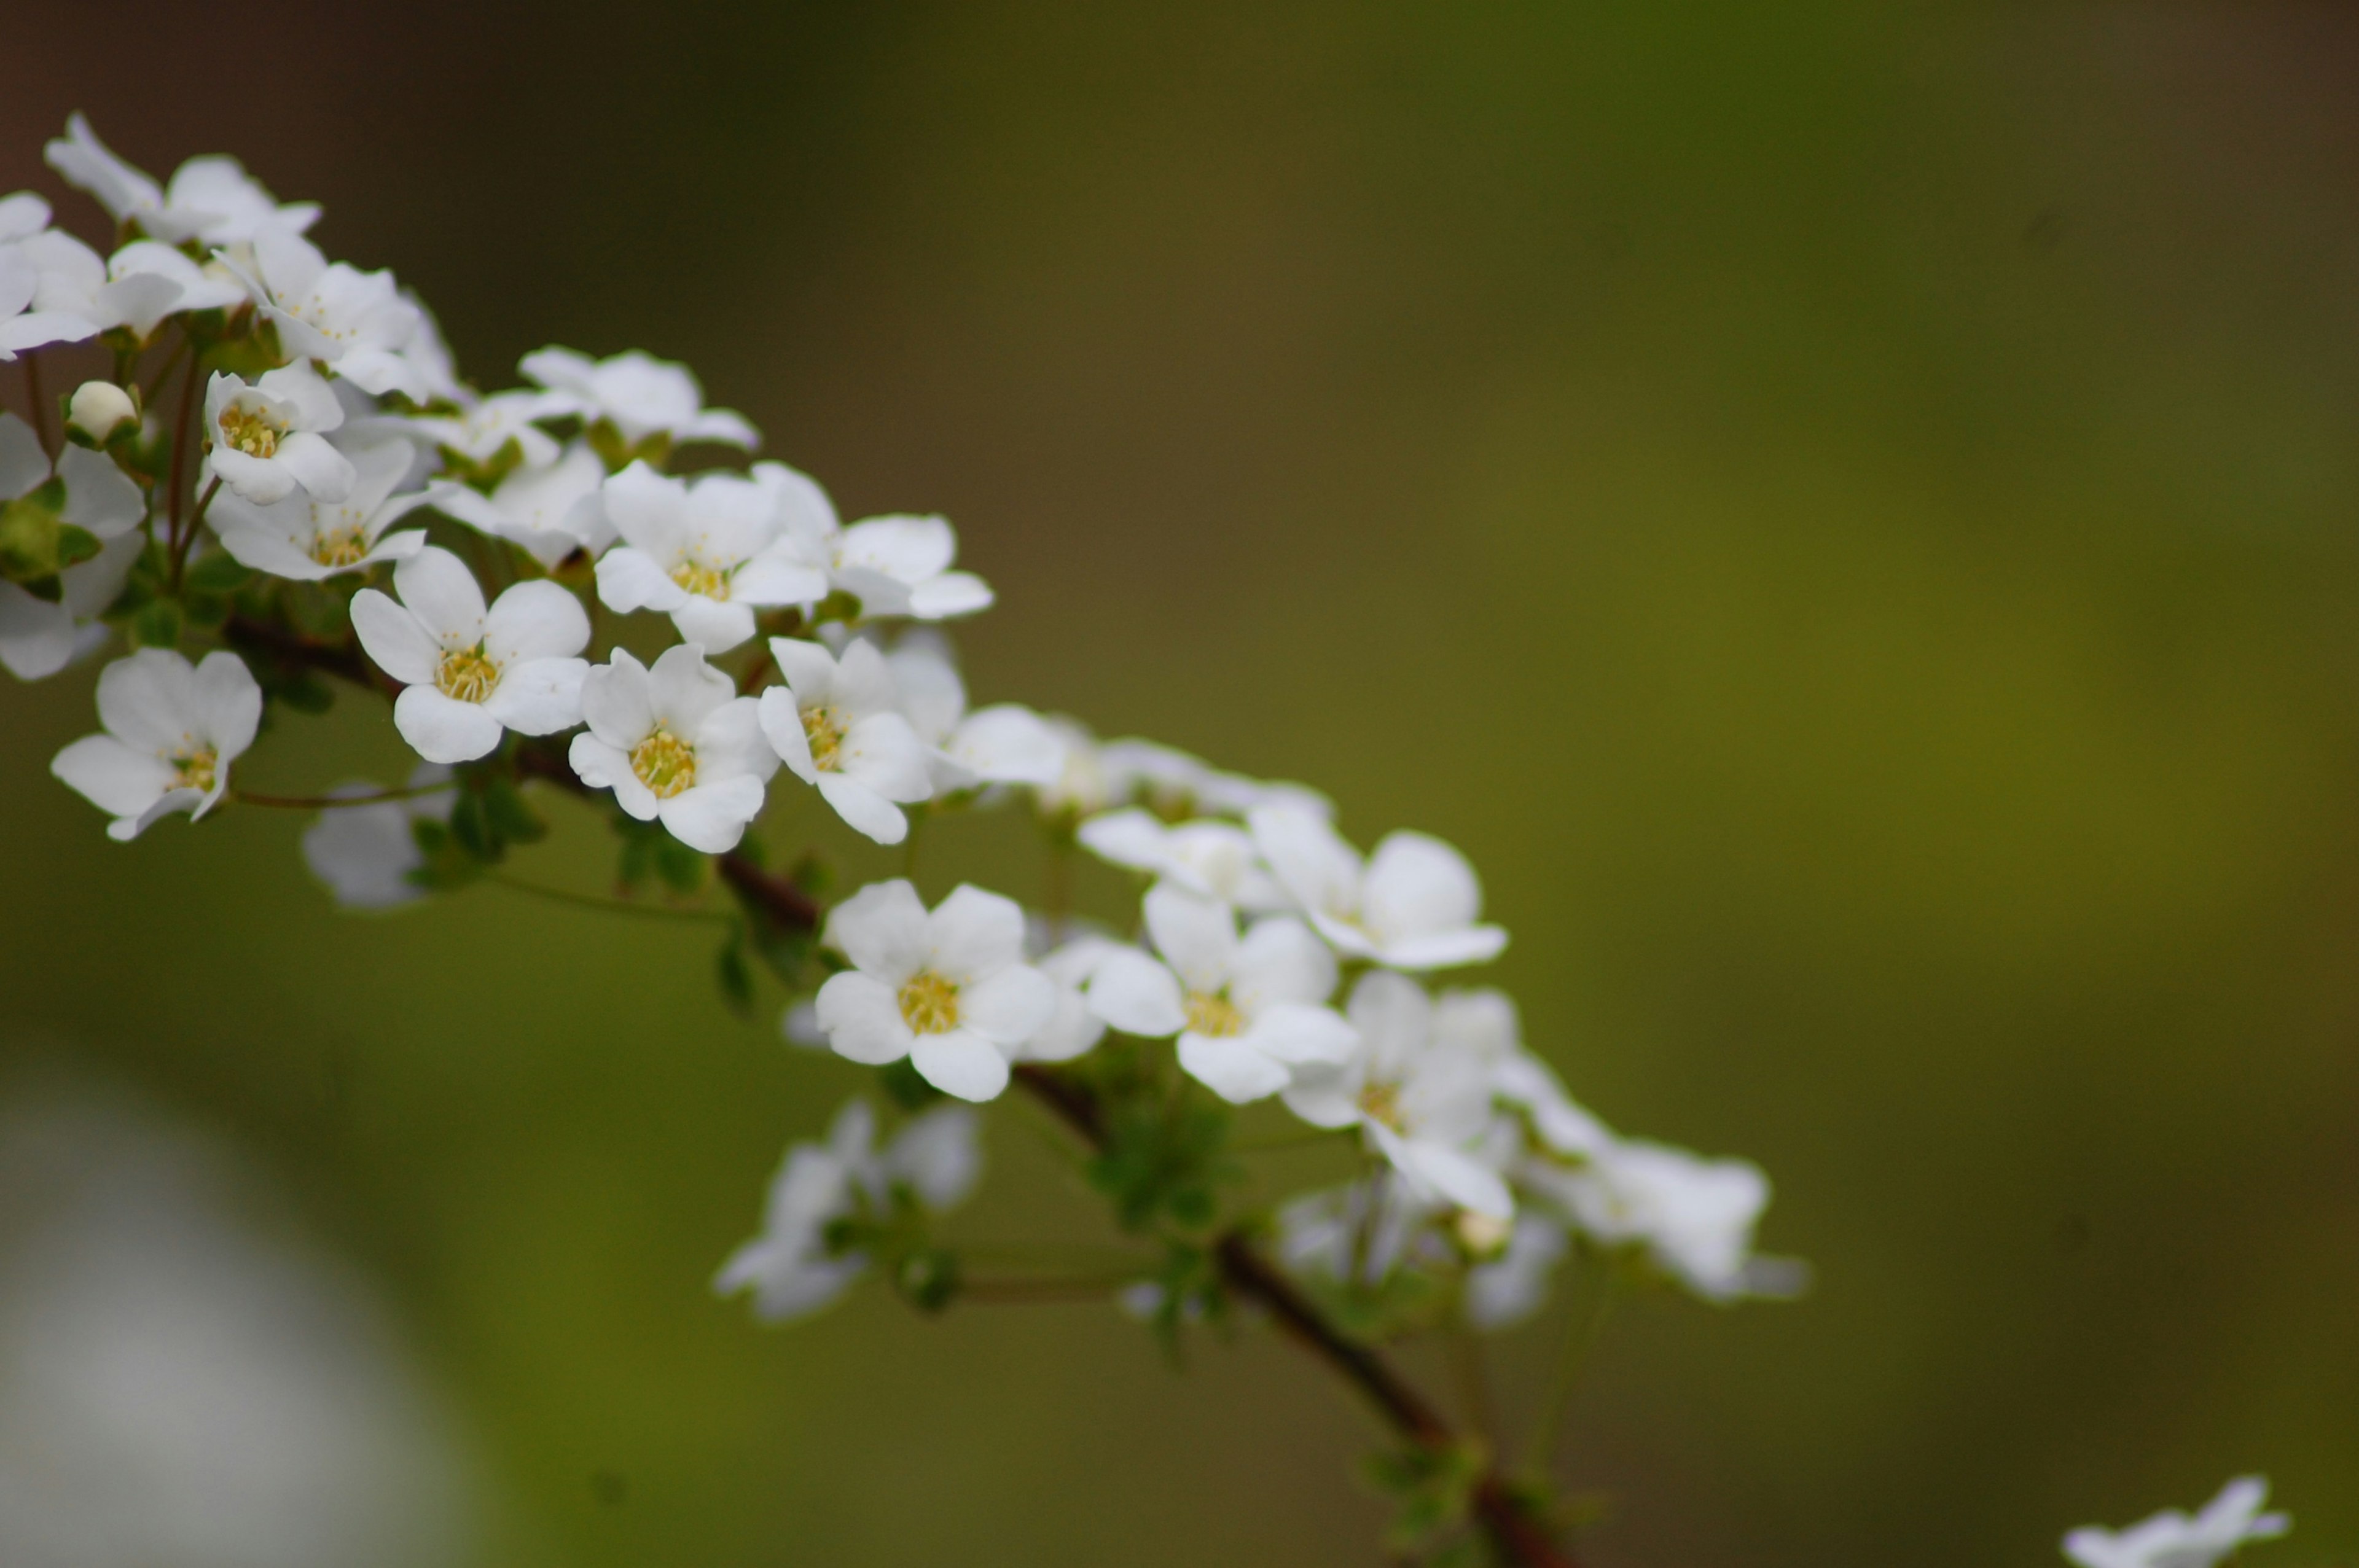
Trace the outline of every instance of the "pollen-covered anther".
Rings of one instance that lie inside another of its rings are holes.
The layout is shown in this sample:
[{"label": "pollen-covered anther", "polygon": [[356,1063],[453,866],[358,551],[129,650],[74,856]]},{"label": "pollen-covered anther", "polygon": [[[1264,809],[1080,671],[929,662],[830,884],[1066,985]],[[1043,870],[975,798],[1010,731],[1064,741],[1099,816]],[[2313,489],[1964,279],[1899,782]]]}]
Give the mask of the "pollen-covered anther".
[{"label": "pollen-covered anther", "polygon": [[279,440],[286,434],[287,427],[262,410],[233,404],[221,412],[218,422],[222,445],[257,460],[275,457]]},{"label": "pollen-covered anther", "polygon": [[1387,1083],[1369,1083],[1360,1093],[1357,1100],[1358,1108],[1372,1120],[1397,1131],[1403,1130],[1399,1092],[1397,1086]]},{"label": "pollen-covered anther", "polygon": [[1190,991],[1184,1000],[1187,1032],[1204,1036],[1219,1038],[1232,1037],[1243,1033],[1245,1019],[1240,1009],[1223,994]]},{"label": "pollen-covered anther", "polygon": [[801,719],[815,770],[832,773],[838,770],[842,744],[848,728],[840,711],[832,707],[819,707],[802,710]]},{"label": "pollen-covered anther", "polygon": [[684,559],[673,568],[669,575],[675,584],[689,593],[715,600],[726,600],[729,597],[729,578],[724,572],[691,559]]},{"label": "pollen-covered anther", "polygon": [[693,786],[696,777],[696,758],[692,748],[669,730],[658,727],[631,750],[628,760],[636,775],[658,799],[669,799]]},{"label": "pollen-covered anther", "polygon": [[218,761],[216,749],[208,745],[197,745],[166,759],[174,769],[174,787],[192,789],[210,794],[216,784]]},{"label": "pollen-covered anther", "polygon": [[484,700],[497,686],[500,675],[499,666],[486,656],[480,643],[473,648],[453,650],[444,653],[437,667],[436,686],[443,694],[462,702],[479,703]]},{"label": "pollen-covered anther", "polygon": [[350,567],[361,561],[367,554],[369,544],[363,527],[356,524],[320,533],[315,538],[310,548],[311,557],[321,565],[332,568]]},{"label": "pollen-covered anther", "polygon": [[929,970],[921,971],[901,986],[897,996],[903,1020],[914,1033],[922,1035],[946,1033],[960,1026],[959,988],[945,978]]}]

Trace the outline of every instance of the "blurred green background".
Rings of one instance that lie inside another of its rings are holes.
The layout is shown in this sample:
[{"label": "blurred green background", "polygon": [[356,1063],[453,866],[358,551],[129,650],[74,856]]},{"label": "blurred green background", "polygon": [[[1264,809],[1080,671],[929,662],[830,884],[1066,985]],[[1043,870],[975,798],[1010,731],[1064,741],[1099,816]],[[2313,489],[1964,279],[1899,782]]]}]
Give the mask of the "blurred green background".
[{"label": "blurred green background", "polygon": [[[2327,5],[927,6],[470,5],[39,8],[12,15],[0,183],[60,195],[38,150],[74,107],[147,168],[231,149],[285,197],[324,200],[326,249],[418,286],[482,385],[542,342],[679,356],[854,514],[941,509],[1002,601],[961,634],[973,686],[1331,790],[1356,838],[1414,824],[1464,846],[1516,941],[1498,972],[1576,1093],[1620,1127],[1761,1162],[1778,1184],[1764,1240],[1818,1265],[1812,1300],[1721,1313],[1665,1299],[1618,1317],[1577,1412],[1569,1478],[1615,1501],[1585,1551],[1600,1565],[2042,1563],[2064,1527],[2201,1501],[2230,1473],[2267,1468],[2299,1529],[2258,1562],[2327,1562],[2359,1549],[2359,562],[2358,16]],[[705,1292],[789,1136],[810,1135],[861,1076],[723,1011],[703,931],[558,911],[491,888],[386,921],[335,917],[295,853],[300,818],[245,810],[115,847],[46,761],[92,723],[88,669],[1,695],[0,1053],[125,1083],[233,1139],[294,1187],[314,1231],[378,1276],[469,1433],[492,1514],[485,1563],[547,1564],[1372,1562],[1379,1510],[1350,1477],[1373,1433],[1320,1372],[1256,1332],[1172,1377],[1137,1330],[1099,1307],[978,1307],[920,1322],[873,1292],[816,1323],[768,1333]],[[266,743],[245,776],[290,791],[404,765],[391,729],[353,704]],[[1008,1108],[976,1232],[1088,1221],[1028,1118]],[[534,874],[593,887],[612,850],[589,815],[568,808]],[[1502,1381],[1537,1379],[1543,1345],[1508,1341]],[[981,842],[979,865],[1026,894],[1027,862]]]}]

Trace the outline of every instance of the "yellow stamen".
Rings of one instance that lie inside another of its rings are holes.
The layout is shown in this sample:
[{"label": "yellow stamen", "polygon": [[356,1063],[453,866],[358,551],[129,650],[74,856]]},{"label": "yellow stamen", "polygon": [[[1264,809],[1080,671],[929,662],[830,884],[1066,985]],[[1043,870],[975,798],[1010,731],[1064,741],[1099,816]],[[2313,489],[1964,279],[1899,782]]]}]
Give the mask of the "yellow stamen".
[{"label": "yellow stamen", "polygon": [[438,666],[436,683],[440,691],[457,700],[473,703],[483,702],[497,686],[500,674],[499,666],[484,654],[482,644],[473,648],[449,651],[443,655]]},{"label": "yellow stamen", "polygon": [[356,564],[366,555],[369,546],[363,528],[360,524],[351,524],[343,527],[321,533],[315,536],[310,552],[312,558],[321,565],[331,568],[344,568]]},{"label": "yellow stamen", "polygon": [[274,458],[279,439],[286,432],[286,427],[271,417],[266,411],[233,404],[223,410],[219,417],[222,443],[234,449],[257,459]]},{"label": "yellow stamen", "polygon": [[821,772],[830,772],[838,770],[842,743],[847,730],[838,710],[830,706],[802,710],[801,718],[815,769]]},{"label": "yellow stamen", "polygon": [[945,1033],[958,1027],[960,1021],[958,988],[951,981],[929,970],[922,970],[899,988],[898,1003],[905,1021],[911,1030],[919,1034]]},{"label": "yellow stamen", "polygon": [[1243,1032],[1245,1021],[1241,1010],[1223,994],[1190,991],[1185,998],[1186,1031],[1200,1035],[1218,1038],[1235,1036]]},{"label": "yellow stamen", "polygon": [[659,799],[668,799],[693,786],[696,775],[696,760],[692,748],[668,730],[659,726],[630,752],[630,762],[636,776]]},{"label": "yellow stamen", "polygon": [[1404,1131],[1397,1086],[1386,1083],[1370,1083],[1361,1091],[1357,1102],[1360,1109],[1370,1119],[1396,1131]]},{"label": "yellow stamen", "polygon": [[174,788],[192,788],[209,795],[215,786],[218,758],[216,748],[199,745],[167,759],[175,769]]},{"label": "yellow stamen", "polygon": [[726,600],[729,597],[728,577],[723,572],[692,560],[683,560],[671,570],[670,577],[676,584],[690,593],[716,600]]}]

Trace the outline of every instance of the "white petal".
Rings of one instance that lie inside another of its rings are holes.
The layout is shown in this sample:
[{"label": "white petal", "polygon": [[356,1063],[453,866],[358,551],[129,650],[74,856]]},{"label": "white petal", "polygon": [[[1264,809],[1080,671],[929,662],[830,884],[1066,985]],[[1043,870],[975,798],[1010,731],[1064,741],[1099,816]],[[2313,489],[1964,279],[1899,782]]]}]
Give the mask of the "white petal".
[{"label": "white petal", "polygon": [[1287,1068],[1234,1037],[1214,1038],[1190,1033],[1180,1035],[1177,1053],[1181,1068],[1230,1103],[1244,1104],[1265,1098],[1284,1087],[1289,1079]]},{"label": "white petal", "polygon": [[1462,853],[1442,840],[1417,832],[1397,831],[1381,841],[1369,860],[1362,892],[1362,924],[1381,945],[1410,935],[1468,926],[1479,917],[1482,895],[1473,871]]},{"label": "white petal", "polygon": [[799,710],[790,688],[772,687],[760,693],[757,708],[764,736],[789,771],[807,784],[815,784],[819,778]]},{"label": "white petal", "polygon": [[497,747],[503,731],[501,722],[478,705],[457,701],[429,684],[407,686],[395,703],[395,726],[426,761],[445,763],[464,762],[487,755]]},{"label": "white petal", "polygon": [[856,968],[897,986],[924,968],[932,944],[927,910],[910,882],[897,879],[868,885],[836,907],[828,919],[824,940],[847,957]]},{"label": "white petal", "polygon": [[908,821],[901,809],[861,783],[832,771],[815,775],[816,785],[823,798],[846,824],[879,844],[897,844],[907,838]]},{"label": "white petal", "polygon": [[895,989],[868,973],[854,971],[833,975],[820,989],[815,1003],[818,1023],[828,1033],[832,1048],[852,1061],[880,1065],[908,1056],[916,1039],[902,1015]]},{"label": "white petal", "polygon": [[235,654],[223,650],[209,654],[196,666],[192,687],[193,729],[215,748],[217,763],[224,765],[248,750],[256,731],[263,707],[262,691],[244,662]]},{"label": "white petal", "polygon": [[590,640],[591,629],[586,612],[571,592],[549,580],[518,582],[503,592],[484,617],[485,653],[501,665],[539,659],[565,658],[581,654]]},{"label": "white petal", "polygon": [[939,1089],[962,1099],[978,1102],[996,1098],[1006,1088],[1010,1077],[1010,1064],[1000,1049],[976,1031],[961,1028],[939,1034],[917,1035],[909,1052],[910,1061],[920,1076]]},{"label": "white petal", "polygon": [[353,463],[322,437],[310,431],[297,431],[281,438],[274,460],[316,500],[330,503],[340,502],[348,497],[356,477]]},{"label": "white petal", "polygon": [[690,596],[650,556],[633,546],[617,546],[602,557],[594,568],[599,598],[609,609],[624,613],[644,609],[668,613],[684,604]]},{"label": "white petal", "polygon": [[481,590],[469,569],[453,553],[431,546],[398,565],[394,573],[395,589],[404,605],[444,649],[472,649],[485,641],[487,611]]},{"label": "white petal", "polygon": [[741,774],[694,786],[661,803],[658,811],[668,830],[689,847],[709,854],[723,854],[737,847],[747,823],[759,814],[766,796],[761,782],[748,775]]},{"label": "white petal", "polygon": [[733,699],[735,688],[727,676],[708,665],[700,647],[684,643],[666,650],[650,668],[647,686],[648,700],[655,719],[678,737],[692,741],[709,717]]},{"label": "white petal", "polygon": [[139,524],[147,508],[137,485],[108,458],[96,451],[69,443],[58,458],[58,472],[67,486],[67,503],[60,515],[64,522],[82,527],[102,540],[115,538]]},{"label": "white petal", "polygon": [[647,669],[627,650],[615,647],[609,664],[589,668],[581,689],[582,715],[592,732],[609,745],[625,752],[647,738],[655,724]]},{"label": "white petal", "polygon": [[751,639],[756,628],[754,608],[745,603],[716,601],[700,595],[690,595],[670,612],[676,628],[685,642],[701,644],[709,654],[725,653]]},{"label": "white petal", "polygon": [[1485,963],[1496,957],[1506,946],[1509,935],[1503,927],[1484,925],[1417,934],[1374,946],[1372,956],[1394,968],[1421,972]]},{"label": "white petal", "polygon": [[905,718],[895,712],[880,712],[860,719],[850,727],[839,745],[837,770],[886,799],[908,805],[927,799],[933,791],[929,752]]},{"label": "white petal", "polygon": [[1054,784],[1063,775],[1065,745],[1039,715],[1018,704],[998,704],[969,715],[946,748],[951,758],[983,778],[994,782],[1047,786]]},{"label": "white petal", "polygon": [[979,612],[990,607],[995,598],[993,591],[981,577],[966,572],[946,572],[913,588],[909,595],[909,611],[913,616],[926,620],[940,620]]},{"label": "white petal", "polygon": [[111,735],[92,735],[73,742],[60,752],[51,763],[52,774],[104,810],[117,816],[135,817],[158,801],[171,787],[175,770],[154,752],[136,751]]},{"label": "white petal", "polygon": [[1333,991],[1339,976],[1334,956],[1299,921],[1291,916],[1277,915],[1257,920],[1246,934],[1234,960],[1234,999],[1249,1010],[1275,1002],[1322,1003]]},{"label": "white petal", "polygon": [[582,687],[590,666],[579,657],[530,659],[504,670],[495,689],[481,705],[483,710],[501,725],[525,735],[538,736],[555,733],[582,723]]},{"label": "white petal", "polygon": [[1091,1011],[1116,1029],[1144,1038],[1162,1038],[1178,1033],[1186,1024],[1180,983],[1166,966],[1136,949],[1124,948],[1106,954],[1090,978],[1085,992]]},{"label": "white petal", "polygon": [[354,595],[350,611],[355,633],[369,657],[395,679],[408,686],[429,686],[435,681],[442,648],[410,612],[385,593],[365,588]]},{"label": "white petal", "polygon": [[618,804],[633,817],[645,822],[658,816],[658,801],[632,771],[626,752],[590,733],[575,735],[569,748],[569,762],[578,776],[593,788],[613,788]]},{"label": "white petal", "polygon": [[962,1023],[995,1044],[1009,1048],[1028,1040],[1047,1025],[1056,1010],[1060,990],[1045,975],[1027,965],[1013,965],[960,988],[959,1008]]},{"label": "white petal", "polygon": [[24,495],[47,481],[50,472],[50,462],[30,425],[14,413],[0,412],[0,499],[14,499]]},{"label": "white petal", "polygon": [[979,979],[1023,960],[1025,925],[1022,908],[1012,900],[970,884],[962,884],[941,902],[930,916],[931,968],[947,979],[962,983]]},{"label": "white petal", "polygon": [[1260,1053],[1282,1062],[1296,1065],[1337,1065],[1348,1059],[1359,1046],[1359,1036],[1347,1021],[1331,1009],[1297,1003],[1279,1003],[1262,1010],[1256,1016],[1244,1037]]},{"label": "white petal", "polygon": [[1190,990],[1216,993],[1229,985],[1239,953],[1234,913],[1224,904],[1188,892],[1170,883],[1159,883],[1149,891],[1143,903],[1144,920],[1156,946]]}]

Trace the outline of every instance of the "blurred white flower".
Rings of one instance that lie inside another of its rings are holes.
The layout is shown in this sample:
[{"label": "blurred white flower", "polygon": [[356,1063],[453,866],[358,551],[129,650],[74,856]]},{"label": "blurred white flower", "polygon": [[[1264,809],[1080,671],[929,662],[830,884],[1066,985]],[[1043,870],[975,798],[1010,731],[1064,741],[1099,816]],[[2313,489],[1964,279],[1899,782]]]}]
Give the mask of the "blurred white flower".
[{"label": "blurred white flower", "polygon": [[622,613],[644,608],[670,615],[681,637],[718,654],[754,636],[756,608],[810,602],[825,595],[825,577],[781,546],[779,508],[772,490],[737,474],[712,473],[690,482],[658,473],[640,460],[603,481],[602,499],[605,515],[624,542],[598,560],[597,591],[607,607]]},{"label": "blurred white flower", "polygon": [[1051,1019],[1057,1001],[1055,985],[1023,960],[1025,925],[1022,912],[1010,899],[962,884],[929,914],[908,881],[897,880],[866,886],[831,913],[823,938],[854,967],[830,979],[817,995],[817,1021],[839,1055],[876,1065],[907,1057],[929,1084],[961,1098],[978,1101],[997,1098],[1008,1083],[1010,1059]]},{"label": "blurred white flower", "polygon": [[660,820],[675,838],[706,854],[734,849],[766,800],[765,786],[778,761],[764,739],[754,699],[737,697],[729,677],[710,666],[696,644],[679,644],[665,651],[650,669],[624,649],[614,649],[609,665],[592,667],[581,686],[581,711],[589,730],[572,740],[569,757],[575,773],[592,788],[612,788],[624,811],[639,821]]},{"label": "blurred white flower", "polygon": [[319,501],[341,501],[348,495],[356,477],[352,462],[324,438],[344,422],[344,408],[329,384],[305,363],[299,362],[266,373],[253,384],[227,373],[215,373],[207,384],[205,403],[207,471],[237,495],[257,505],[270,505],[301,489]]},{"label": "blurred white flower", "polygon": [[853,1099],[839,1109],[824,1143],[801,1142],[792,1145],[767,1194],[762,1234],[733,1253],[714,1280],[714,1290],[724,1296],[752,1291],[756,1315],[772,1323],[806,1315],[832,1303],[868,1265],[864,1253],[831,1247],[828,1232],[838,1222],[886,1207],[896,1188],[905,1189],[924,1209],[939,1212],[955,1206],[970,1193],[982,1167],[977,1118],[963,1107],[940,1107],[911,1120],[879,1152],[875,1149],[875,1116],[865,1100]]},{"label": "blurred white flower", "polygon": [[279,203],[232,157],[217,155],[191,157],[182,164],[165,188],[111,152],[95,135],[84,115],[71,115],[66,135],[46,144],[46,160],[65,180],[94,197],[118,224],[136,224],[145,234],[175,245],[194,240],[209,246],[250,241],[266,227],[300,233],[315,222],[321,210],[312,203]]},{"label": "blurred white flower", "polygon": [[426,545],[426,533],[415,530],[386,537],[386,530],[428,500],[428,492],[391,493],[411,467],[411,450],[405,442],[390,441],[355,449],[347,455],[355,475],[345,497],[332,503],[299,490],[268,505],[258,505],[234,491],[218,496],[207,517],[224,549],[241,564],[273,576],[294,580],[318,580],[409,557]]},{"label": "blurred white flower", "polygon": [[22,192],[0,200],[0,361],[14,360],[18,352],[55,343],[81,341],[96,335],[102,324],[73,307],[85,301],[92,272],[103,278],[103,264],[79,240],[49,227],[49,208],[33,193]]},{"label": "blurred white flower", "polygon": [[1004,702],[969,712],[967,692],[946,639],[932,627],[918,627],[898,638],[886,656],[901,709],[920,741],[932,750],[936,793],[948,794],[995,784],[1045,785],[1056,784],[1064,771],[1063,741],[1044,718],[1020,704]]},{"label": "blurred white flower", "polygon": [[906,616],[930,622],[978,612],[993,603],[993,590],[975,574],[951,569],[956,554],[956,535],[947,520],[938,516],[887,515],[867,519],[842,529],[832,540],[832,578],[834,586],[858,598],[865,616]]},{"label": "blurred white flower", "polygon": [[[451,770],[440,764],[419,763],[405,784],[412,793],[401,798],[321,810],[301,837],[300,845],[307,866],[343,907],[375,910],[394,907],[423,898],[427,892],[411,879],[426,863],[413,827],[419,820],[447,821],[455,805],[455,790],[438,787],[451,781]],[[357,780],[327,791],[330,799],[364,799],[383,793],[382,785]]]},{"label": "blurred white flower", "polygon": [[1100,963],[1111,953],[1122,950],[1120,944],[1095,933],[1085,933],[1068,939],[1035,960],[1036,967],[1056,986],[1056,1008],[1038,1032],[1019,1045],[1015,1059],[1050,1062],[1070,1061],[1088,1052],[1103,1036],[1106,1024],[1087,1005],[1085,988]]},{"label": "blurred white flower", "polygon": [[1404,830],[1388,835],[1365,862],[1321,815],[1295,804],[1256,806],[1247,816],[1254,839],[1280,883],[1299,903],[1320,933],[1343,954],[1405,970],[1430,970],[1489,961],[1506,946],[1507,934],[1498,926],[1478,924],[1482,892],[1472,868],[1454,848],[1428,835]]},{"label": "blurred white flower", "polygon": [[465,566],[447,551],[429,546],[397,564],[393,579],[399,601],[374,589],[362,589],[351,603],[353,625],[367,654],[405,687],[396,702],[395,722],[401,734],[427,761],[453,764],[486,755],[497,746],[504,729],[527,735],[550,735],[581,722],[581,690],[589,665],[578,655],[590,638],[589,622],[577,599],[557,584],[543,580],[516,583],[486,609],[480,589]]},{"label": "blurred white flower", "polygon": [[1287,1088],[1298,1071],[1343,1063],[1358,1045],[1352,1025],[1325,1004],[1338,981],[1335,959],[1299,921],[1286,915],[1261,918],[1240,938],[1234,912],[1227,905],[1166,882],[1150,890],[1144,900],[1145,924],[1161,960],[1134,948],[1123,948],[1102,957],[1086,987],[1091,1008],[1114,1028],[1147,1039],[1179,1035],[1178,1056],[1183,1069],[1232,1103],[1248,1103]]},{"label": "blurred white flower", "polygon": [[652,435],[662,434],[675,443],[714,442],[751,449],[759,443],[754,427],[734,411],[704,408],[701,390],[692,373],[683,365],[632,350],[599,362],[569,349],[551,347],[525,355],[518,367],[529,380],[567,400],[568,410],[589,421],[608,421],[633,446]]},{"label": "blurred white flower", "polygon": [[78,740],[56,755],[51,773],[115,816],[107,832],[117,841],[129,841],[163,816],[184,809],[201,818],[227,789],[230,764],[252,744],[264,703],[259,687],[236,654],[217,650],[194,667],[178,653],[148,647],[110,665],[100,674],[95,697],[104,733]]},{"label": "blurred white flower", "polygon": [[210,274],[177,248],[158,241],[140,239],[124,246],[103,261],[76,240],[53,249],[38,303],[44,308],[62,310],[92,322],[102,330],[123,330],[140,344],[147,343],[168,317],[185,311],[225,308],[244,303],[247,292],[234,280]]},{"label": "blurred white flower", "polygon": [[1267,913],[1289,907],[1287,896],[1270,874],[1249,834],[1233,824],[1203,818],[1170,826],[1149,811],[1135,806],[1106,812],[1082,821],[1077,832],[1078,842],[1103,860],[1160,879],[1251,913]]},{"label": "blurred white flower", "polygon": [[431,488],[431,504],[448,516],[521,546],[546,569],[552,569],[578,548],[596,554],[613,541],[614,533],[603,507],[602,488],[606,477],[603,465],[586,445],[577,444],[542,465],[524,464],[508,472],[487,495],[467,485],[446,481]]},{"label": "blurred white flower", "polygon": [[864,640],[851,643],[839,661],[818,643],[774,637],[769,647],[785,684],[764,691],[760,697],[761,726],[772,747],[795,776],[814,786],[846,823],[878,843],[900,843],[908,830],[902,806],[926,800],[931,793],[929,753],[896,705],[896,688],[883,656]]},{"label": "blurred white flower", "polygon": [[337,374],[375,395],[398,392],[422,404],[434,395],[421,368],[403,354],[420,327],[421,310],[402,291],[390,271],[364,272],[346,264],[328,262],[319,249],[294,231],[276,225],[261,227],[252,238],[250,272],[239,261],[229,260],[261,311],[276,325],[282,349],[293,360],[327,362]]},{"label": "blurred white flower", "polygon": [[1505,1248],[1498,1256],[1475,1264],[1466,1274],[1464,1310],[1471,1325],[1488,1332],[1510,1327],[1533,1316],[1547,1303],[1549,1278],[1568,1249],[1568,1236],[1561,1223],[1527,1208],[1516,1214]]},{"label": "blurred white flower", "polygon": [[1769,1184],[1758,1167],[1739,1159],[1709,1160],[1683,1150],[1639,1140],[1615,1138],[1571,1169],[1529,1161],[1517,1173],[1519,1181],[1555,1201],[1584,1231],[1607,1247],[1640,1247],[1655,1264],[1704,1299],[1726,1303],[1747,1296],[1785,1297],[1799,1293],[1807,1284],[1807,1267],[1797,1260],[1755,1256],[1752,1235],[1770,1196]]},{"label": "blurred white flower", "polygon": [[[0,582],[0,663],[20,680],[41,679],[65,667],[76,656],[103,643],[108,633],[94,622],[118,597],[145,541],[134,531],[145,514],[145,503],[136,485],[102,453],[71,444],[63,449],[55,469],[67,492],[60,520],[82,528],[103,542],[99,555],[60,570],[59,600],[42,600],[15,582]],[[13,414],[0,413],[0,502],[17,500],[38,489],[51,479],[51,466],[31,427]]]},{"label": "blurred white flower", "polygon": [[571,412],[571,399],[544,391],[511,390],[471,400],[452,413],[411,416],[404,422],[421,436],[474,463],[488,463],[511,441],[516,442],[520,461],[526,467],[543,467],[557,460],[561,448],[557,438],[539,427],[538,422]]},{"label": "blurred white flower", "polygon": [[2179,1509],[2166,1509],[2118,1532],[2093,1526],[2073,1530],[2062,1541],[2063,1554],[2083,1568],[2211,1568],[2230,1559],[2247,1542],[2281,1537],[2290,1531],[2291,1520],[2285,1513],[2263,1513],[2268,1484],[2260,1476],[2245,1476],[2230,1481],[2201,1513],[2191,1518]]}]

